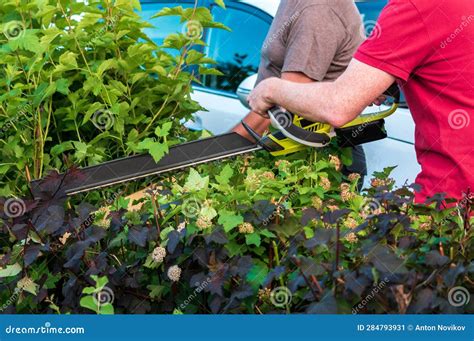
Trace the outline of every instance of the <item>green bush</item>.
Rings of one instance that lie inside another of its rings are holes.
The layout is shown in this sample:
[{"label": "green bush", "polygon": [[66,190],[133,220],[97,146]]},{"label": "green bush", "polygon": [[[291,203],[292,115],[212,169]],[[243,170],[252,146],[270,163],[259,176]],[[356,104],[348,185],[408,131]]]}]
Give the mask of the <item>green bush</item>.
[{"label": "green bush", "polygon": [[474,312],[473,302],[466,304],[468,296],[461,296],[464,300],[461,305],[453,290],[463,290],[461,294],[474,290],[472,279],[474,248],[472,222],[469,217],[473,197],[467,198],[462,205],[442,210],[443,196],[435,197],[429,206],[413,205],[413,190],[409,188],[393,190],[388,170],[377,175],[367,197],[356,192],[357,176],[342,178],[339,171],[340,162],[337,157],[305,151],[294,156],[276,161],[264,152],[232,161],[200,166],[185,173],[177,173],[150,188],[142,198],[134,203],[119,193],[112,193],[99,211],[87,203],[64,209],[66,199],[56,196],[63,179],[51,176],[44,184],[40,202],[25,201],[23,214],[4,216],[2,269],[1,300],[7,303],[17,293],[14,303],[5,308],[7,312],[32,313],[113,313],[431,313],[436,312],[451,313]]},{"label": "green bush", "polygon": [[[90,0],[87,4],[74,1],[41,0],[31,1],[10,0],[0,2],[1,33],[0,38],[0,140],[2,151],[1,175],[2,195],[25,193],[28,174],[37,179],[53,168],[63,170],[72,165],[91,165],[133,153],[148,151],[158,160],[168,149],[168,145],[179,141],[181,125],[180,120],[202,108],[190,98],[191,84],[199,75],[219,73],[214,69],[204,67],[213,62],[192,48],[197,44],[204,44],[196,34],[171,34],[164,42],[163,46],[158,46],[143,33],[143,29],[152,26],[142,20],[135,11],[140,9],[139,0]],[[212,21],[212,16],[206,8],[166,9],[157,15],[180,15],[184,28],[191,21],[200,30],[204,27],[225,27]]]}]

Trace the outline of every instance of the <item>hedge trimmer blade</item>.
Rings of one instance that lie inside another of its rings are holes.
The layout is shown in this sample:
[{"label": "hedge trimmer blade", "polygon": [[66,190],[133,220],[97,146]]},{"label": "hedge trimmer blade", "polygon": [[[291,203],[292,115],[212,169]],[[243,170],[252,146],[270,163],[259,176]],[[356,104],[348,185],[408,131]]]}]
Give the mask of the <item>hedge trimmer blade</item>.
[{"label": "hedge trimmer blade", "polygon": [[[163,157],[157,164],[149,154],[138,155],[115,160],[107,162],[94,166],[83,168],[79,170],[81,175],[79,181],[73,181],[65,184],[64,193],[68,195],[73,195],[122,183],[136,180],[150,176],[165,173],[170,171],[183,169],[192,166],[217,160],[219,160],[260,150],[263,148],[251,142],[235,133],[230,133],[222,135],[190,142],[171,147],[168,154]],[[32,182],[33,190],[37,187],[41,187],[41,180],[36,180]]]},{"label": "hedge trimmer blade", "polygon": [[[394,103],[389,109],[373,114],[360,116],[356,119],[340,129],[334,129],[328,124],[308,121],[279,107],[275,107],[268,111],[272,124],[278,131],[261,137],[244,122],[242,124],[252,137],[257,140],[257,145],[236,133],[230,133],[177,145],[170,148],[169,153],[162,158],[158,163],[148,154],[138,155],[111,161],[102,164],[56,175],[63,178],[61,192],[67,195],[72,195],[106,187],[200,164],[215,161],[264,149],[274,156],[280,156],[290,154],[310,147],[319,148],[327,146],[331,141],[333,137],[337,136],[341,147],[353,146],[381,139],[387,137],[383,119],[393,114],[397,109],[400,97],[399,87],[395,84],[386,92],[387,96],[394,97]],[[32,181],[33,193],[41,190],[42,180]]]}]

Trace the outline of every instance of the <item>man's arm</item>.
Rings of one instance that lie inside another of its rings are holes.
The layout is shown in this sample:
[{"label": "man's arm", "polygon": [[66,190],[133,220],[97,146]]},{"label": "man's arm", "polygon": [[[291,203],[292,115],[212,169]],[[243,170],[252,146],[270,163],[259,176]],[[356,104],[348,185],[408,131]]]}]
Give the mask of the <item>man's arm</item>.
[{"label": "man's arm", "polygon": [[274,106],[279,105],[313,122],[324,122],[336,127],[341,127],[356,118],[363,110],[377,99],[395,81],[395,77],[383,71],[353,59],[345,73],[332,83],[323,83],[299,84],[276,78],[270,78],[259,84],[249,96],[249,103],[253,111],[263,116],[267,116],[267,110]]},{"label": "man's arm", "polygon": [[[264,117],[253,111],[251,111],[244,119],[245,123],[251,127],[257,134],[262,135],[267,130],[270,124],[270,120],[268,118]],[[314,81],[303,73],[299,72],[283,72],[281,78],[288,81],[292,82],[301,83],[310,83]],[[238,124],[231,130],[241,135],[250,140],[253,140],[241,123]]]}]

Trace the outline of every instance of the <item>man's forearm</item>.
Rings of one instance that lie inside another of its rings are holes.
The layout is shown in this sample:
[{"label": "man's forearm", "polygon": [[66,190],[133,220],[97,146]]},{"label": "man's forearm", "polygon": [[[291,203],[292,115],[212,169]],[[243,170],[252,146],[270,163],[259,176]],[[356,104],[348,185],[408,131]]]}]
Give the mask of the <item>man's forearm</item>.
[{"label": "man's forearm", "polygon": [[296,84],[278,79],[272,80],[269,100],[273,103],[277,103],[286,109],[313,122],[324,122],[336,127],[342,126],[355,118],[365,107],[365,105],[354,106],[354,103],[349,103],[343,100],[343,96],[335,83],[330,83]]},{"label": "man's forearm", "polygon": [[333,83],[322,83],[298,84],[275,78],[268,79],[260,84],[250,95],[250,103],[253,110],[263,115],[272,105],[279,105],[313,122],[324,122],[338,128],[351,121],[356,117],[394,82],[395,78],[389,74],[365,64],[353,60],[345,73]]}]

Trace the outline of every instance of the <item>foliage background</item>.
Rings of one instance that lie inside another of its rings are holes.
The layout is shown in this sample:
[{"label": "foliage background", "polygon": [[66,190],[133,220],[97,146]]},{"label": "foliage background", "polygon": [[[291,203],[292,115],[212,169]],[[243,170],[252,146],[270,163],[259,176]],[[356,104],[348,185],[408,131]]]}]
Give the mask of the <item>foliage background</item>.
[{"label": "foliage background", "polygon": [[[197,44],[204,44],[199,38],[182,34],[172,34],[159,47],[141,31],[149,26],[134,10],[140,10],[139,0],[91,0],[86,3],[62,0],[11,0],[0,3],[0,20],[2,27],[0,58],[0,115],[2,158],[0,169],[2,187],[0,194],[5,195],[25,193],[27,174],[36,179],[41,178],[50,169],[64,170],[74,164],[82,166],[91,165],[133,153],[148,151],[158,160],[167,150],[169,145],[182,141],[179,120],[189,118],[190,114],[202,108],[190,98],[192,81],[199,81],[195,75],[218,74],[217,70],[207,67],[212,61],[191,48]],[[194,21],[202,27],[225,27],[212,21],[212,16],[206,8],[183,9],[178,7],[160,15],[179,15],[183,23]]]}]

